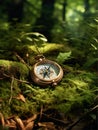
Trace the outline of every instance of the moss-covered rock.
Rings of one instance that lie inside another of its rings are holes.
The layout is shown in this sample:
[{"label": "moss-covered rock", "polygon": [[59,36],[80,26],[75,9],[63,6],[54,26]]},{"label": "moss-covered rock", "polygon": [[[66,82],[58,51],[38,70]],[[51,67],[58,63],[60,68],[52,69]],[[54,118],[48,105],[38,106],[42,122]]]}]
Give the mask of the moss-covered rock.
[{"label": "moss-covered rock", "polygon": [[24,78],[28,76],[29,74],[29,70],[27,66],[25,64],[18,62],[6,60],[0,60],[0,75],[1,79],[3,75],[3,77],[6,76],[12,76],[20,78]]}]

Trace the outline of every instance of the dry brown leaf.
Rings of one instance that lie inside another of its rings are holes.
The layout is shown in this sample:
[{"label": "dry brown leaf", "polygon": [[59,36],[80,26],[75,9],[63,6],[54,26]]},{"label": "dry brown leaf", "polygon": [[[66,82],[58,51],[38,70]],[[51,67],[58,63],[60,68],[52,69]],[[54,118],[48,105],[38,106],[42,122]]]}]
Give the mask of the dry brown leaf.
[{"label": "dry brown leaf", "polygon": [[20,94],[15,98],[24,102],[26,102],[26,101],[25,97],[21,94]]},{"label": "dry brown leaf", "polygon": [[5,128],[8,128],[12,130],[16,130],[16,125],[11,123],[12,124],[7,124],[6,123]]},{"label": "dry brown leaf", "polygon": [[55,127],[54,123],[52,122],[39,122],[38,125],[40,127],[44,127],[50,130],[56,130]]},{"label": "dry brown leaf", "polygon": [[0,113],[0,123],[3,127],[5,124],[4,117],[2,113]]},{"label": "dry brown leaf", "polygon": [[4,122],[8,125],[11,123],[9,122],[11,121],[7,120]]},{"label": "dry brown leaf", "polygon": [[14,119],[19,130],[25,130],[25,127],[22,121],[19,117],[15,117],[15,119]]},{"label": "dry brown leaf", "polygon": [[25,120],[23,120],[23,122],[25,126],[29,123],[33,121],[37,118],[37,114],[34,114],[33,116]]},{"label": "dry brown leaf", "polygon": [[28,123],[35,120],[37,118],[37,114],[34,114],[33,116],[28,119],[27,118],[27,123]]},{"label": "dry brown leaf", "polygon": [[31,122],[30,122],[26,125],[25,130],[32,130],[34,126],[34,121],[33,121]]},{"label": "dry brown leaf", "polygon": [[16,125],[16,122],[12,119],[10,119],[10,124]]}]

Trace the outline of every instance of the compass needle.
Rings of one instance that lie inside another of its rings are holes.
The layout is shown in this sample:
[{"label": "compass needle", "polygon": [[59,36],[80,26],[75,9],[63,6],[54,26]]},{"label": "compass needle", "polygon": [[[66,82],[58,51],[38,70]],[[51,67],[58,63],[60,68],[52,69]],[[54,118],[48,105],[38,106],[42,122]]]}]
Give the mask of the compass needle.
[{"label": "compass needle", "polygon": [[51,65],[50,64],[47,70],[50,70]]},{"label": "compass needle", "polygon": [[44,79],[47,75],[48,78],[50,78],[48,69],[51,67],[46,68],[48,67],[44,67],[43,77]]},{"label": "compass needle", "polygon": [[47,72],[44,72],[43,74],[43,78],[45,78],[47,76]]}]

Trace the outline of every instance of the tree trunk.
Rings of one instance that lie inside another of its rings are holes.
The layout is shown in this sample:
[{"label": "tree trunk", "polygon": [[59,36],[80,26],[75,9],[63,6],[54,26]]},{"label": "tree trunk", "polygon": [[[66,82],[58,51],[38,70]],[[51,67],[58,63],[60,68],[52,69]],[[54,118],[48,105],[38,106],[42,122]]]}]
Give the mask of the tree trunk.
[{"label": "tree trunk", "polygon": [[84,0],[84,8],[85,10],[84,15],[84,19],[88,19],[86,18],[89,17],[90,13],[90,5],[89,0]]},{"label": "tree trunk", "polygon": [[66,1],[68,0],[64,0],[63,4],[62,17],[63,22],[67,21],[66,20],[66,10],[67,2]]},{"label": "tree trunk", "polygon": [[16,23],[21,22],[23,16],[23,12],[24,0],[11,0],[11,2],[9,2],[8,7],[8,21],[14,25]]},{"label": "tree trunk", "polygon": [[33,31],[36,31],[43,34],[44,35],[45,35],[49,42],[50,40],[51,42],[51,31],[54,25],[55,19],[53,18],[54,8],[55,0],[42,0],[42,8],[40,17],[36,20],[35,27],[34,25]]}]

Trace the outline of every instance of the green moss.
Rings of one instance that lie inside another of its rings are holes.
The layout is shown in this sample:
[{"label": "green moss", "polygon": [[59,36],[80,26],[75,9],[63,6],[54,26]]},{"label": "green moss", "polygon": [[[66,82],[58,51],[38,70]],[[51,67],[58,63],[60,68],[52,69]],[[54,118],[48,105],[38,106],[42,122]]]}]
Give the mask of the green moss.
[{"label": "green moss", "polygon": [[15,75],[13,76],[17,75],[21,77],[27,77],[29,74],[29,70],[25,64],[18,62],[6,60],[0,60],[0,66],[2,70],[3,73],[10,75]]},{"label": "green moss", "polygon": [[28,45],[16,46],[16,50],[19,51],[24,50],[29,52],[27,53],[38,53],[37,50],[37,49],[38,48],[40,52],[44,54],[45,52],[45,54],[53,51],[64,51],[64,48],[66,51],[66,49],[63,44],[49,43],[44,43],[39,46],[37,46],[37,48],[36,47],[35,45],[30,45],[26,44]]},{"label": "green moss", "polygon": [[37,108],[36,103],[32,102],[27,99],[26,100],[25,102],[21,101],[22,100],[13,99],[11,103],[11,106],[12,114],[15,114],[23,118],[24,117],[28,115],[31,115],[35,113],[36,111],[37,113]]},{"label": "green moss", "polygon": [[[97,83],[96,85],[97,78],[95,74],[90,72],[71,69],[73,71],[69,71],[69,73],[65,74],[61,82],[54,88],[50,86],[48,86],[45,88],[43,88],[39,86],[34,85],[33,82],[28,84],[20,82],[19,82],[15,79],[13,79],[13,85],[12,82],[12,78],[5,78],[1,80],[0,81],[0,97],[2,100],[1,104],[0,105],[0,110],[4,115],[6,117],[10,115],[18,115],[22,117],[25,116],[32,114],[35,112],[39,111],[39,110],[43,105],[45,109],[54,108],[66,114],[70,113],[74,109],[81,109],[83,110],[89,107],[93,102],[97,92],[98,92]],[[20,75],[21,76],[17,78],[21,78],[27,81],[29,75],[29,71],[27,67],[23,64],[18,62],[2,60],[0,60],[0,64],[1,68],[4,67],[5,71],[5,72],[9,72],[6,74],[13,74],[14,71],[16,76],[17,71]],[[20,93],[24,96],[25,100],[25,102],[16,98]],[[14,70],[13,72],[12,69],[13,71],[12,67],[16,68]],[[10,97],[11,99],[11,101],[9,103]],[[65,67],[66,70],[66,66],[62,66]],[[12,88],[12,92],[11,90]]]}]

